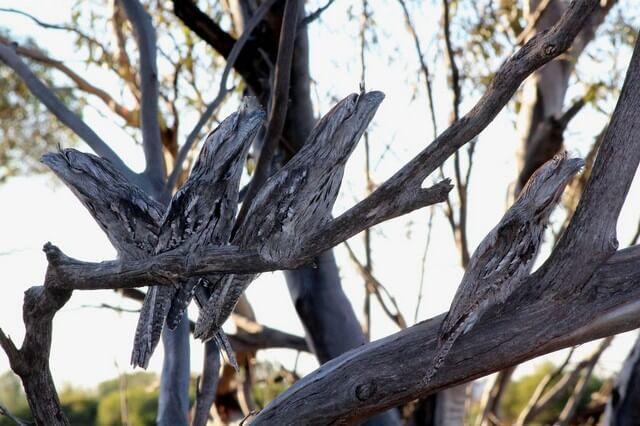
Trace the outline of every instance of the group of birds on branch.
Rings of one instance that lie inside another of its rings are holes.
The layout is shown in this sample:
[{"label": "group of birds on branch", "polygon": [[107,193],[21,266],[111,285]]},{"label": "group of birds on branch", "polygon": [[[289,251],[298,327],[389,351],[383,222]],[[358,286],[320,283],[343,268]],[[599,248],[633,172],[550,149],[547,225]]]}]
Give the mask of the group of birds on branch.
[{"label": "group of birds on branch", "polygon": [[[156,254],[180,248],[189,252],[206,246],[231,244],[242,249],[255,249],[265,258],[275,261],[295,257],[307,237],[329,219],[341,184],[346,162],[371,119],[382,96],[379,92],[352,94],[340,102],[318,122],[300,151],[266,181],[250,204],[242,224],[235,222],[239,196],[239,183],[249,147],[263,123],[265,115],[261,109],[246,102],[206,137],[198,158],[188,178],[172,198],[160,225]],[[228,360],[237,368],[233,352],[222,328],[245,289],[256,278],[257,274],[212,274],[207,276],[191,278],[170,286],[152,286],[147,293],[136,330],[131,364],[146,368],[152,353],[158,343],[164,326],[174,329],[181,321],[190,302],[194,298],[201,311],[193,334],[204,341],[214,339],[220,348],[226,352]],[[363,98],[374,101],[361,106]]]},{"label": "group of birds on branch", "polygon": [[[343,177],[345,165],[384,97],[380,92],[360,93],[347,96],[318,121],[302,148],[282,167],[266,180],[252,199],[244,200],[246,213],[238,222],[239,185],[249,149],[264,123],[265,113],[252,101],[244,101],[239,109],[205,137],[199,156],[187,179],[165,208],[131,183],[107,160],[70,149],[45,155],[42,160],[68,185],[109,237],[121,258],[138,259],[178,249],[187,255],[208,246],[232,245],[242,249],[256,250],[263,258],[276,263],[300,257],[309,238],[329,220]],[[424,381],[429,383],[442,365],[457,339],[472,329],[489,308],[504,303],[530,273],[541,243],[545,227],[567,184],[585,163],[562,152],[541,166],[530,178],[517,199],[472,255],[449,311],[441,325],[438,342]],[[214,339],[231,364],[238,368],[231,346],[222,329],[244,291],[258,274],[238,274],[212,273],[208,275],[176,280],[172,285],[152,285],[146,293],[136,330],[131,363],[146,368],[165,326],[173,330],[183,321],[187,307],[194,298],[200,311],[193,335],[205,341]]]}]

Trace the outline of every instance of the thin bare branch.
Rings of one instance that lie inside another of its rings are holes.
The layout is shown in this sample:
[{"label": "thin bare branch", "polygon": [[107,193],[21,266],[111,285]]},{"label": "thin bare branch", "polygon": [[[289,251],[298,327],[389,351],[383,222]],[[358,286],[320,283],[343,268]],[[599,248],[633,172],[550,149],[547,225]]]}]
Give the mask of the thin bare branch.
[{"label": "thin bare branch", "polygon": [[427,96],[434,139],[437,138],[438,133],[433,98],[433,93],[431,83],[431,77],[428,65],[426,63],[425,56],[422,49],[421,44],[414,25],[411,19],[405,0],[398,0],[403,12],[403,15],[405,20],[405,24],[412,37],[422,73],[425,80],[425,85]]},{"label": "thin bare branch", "polygon": [[515,43],[517,45],[521,45],[527,40],[531,33],[535,30],[539,20],[551,2],[551,0],[541,0],[538,4],[536,8],[527,18],[527,25],[520,33],[517,37]]},{"label": "thin bare branch", "polygon": [[[347,242],[343,243],[347,249],[350,258],[356,267],[357,271],[362,277],[364,279],[369,292],[375,295],[380,305],[385,313],[400,329],[405,329],[407,325],[405,320],[394,297],[389,292],[384,285],[372,275],[371,271],[367,269],[365,265],[362,264]],[[388,299],[393,308],[393,312],[386,302],[383,298],[381,292],[383,292]]]},{"label": "thin bare branch", "polygon": [[423,291],[426,275],[426,261],[429,248],[431,241],[431,236],[433,221],[434,213],[434,209],[432,206],[430,209],[428,222],[427,225],[427,232],[425,245],[421,261],[421,269],[420,282],[418,290],[417,300],[414,315],[414,323],[418,322],[418,316],[423,295]]},{"label": "thin bare branch", "polygon": [[587,390],[587,386],[596,365],[603,352],[609,347],[613,339],[613,335],[603,339],[603,340],[594,352],[589,358],[578,382],[572,392],[558,419],[555,423],[556,426],[567,426],[572,423],[572,421],[577,411],[578,405],[583,398]]},{"label": "thin bare branch", "polygon": [[15,416],[5,407],[1,404],[0,405],[0,416],[4,416],[8,418],[19,426],[26,426],[30,424],[30,423]]},{"label": "thin bare branch", "polygon": [[552,383],[564,374],[564,371],[571,359],[575,350],[575,345],[569,351],[564,361],[549,374],[542,378],[528,402],[526,406],[520,414],[515,425],[522,426],[528,424],[535,416],[544,393],[549,384]]},{"label": "thin bare branch", "polygon": [[298,25],[297,30],[298,32],[302,27],[311,23],[316,20],[333,4],[335,0],[328,0],[324,5],[318,8],[314,11],[310,13],[302,19]]}]

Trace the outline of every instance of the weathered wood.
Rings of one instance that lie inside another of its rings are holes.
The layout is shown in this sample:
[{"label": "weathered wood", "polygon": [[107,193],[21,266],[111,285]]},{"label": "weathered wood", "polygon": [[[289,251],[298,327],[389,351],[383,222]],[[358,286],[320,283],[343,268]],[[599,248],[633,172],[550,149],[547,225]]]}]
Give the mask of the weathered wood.
[{"label": "weathered wood", "polygon": [[192,426],[206,426],[209,420],[211,408],[215,400],[218,384],[221,364],[220,359],[220,350],[214,341],[210,340],[204,344],[204,359],[202,375],[199,378],[196,393],[196,399],[193,411],[193,417]]},{"label": "weathered wood", "polygon": [[[546,285],[536,273],[516,291],[527,304],[505,303],[502,307],[490,309],[469,333],[464,335],[452,349],[445,368],[427,385],[423,380],[435,350],[440,325],[445,315],[436,317],[351,351],[327,363],[292,386],[257,415],[253,424],[323,424],[355,421],[397,405],[451,386],[457,385],[553,351],[633,329],[640,325],[640,252],[640,246],[619,251],[598,269],[594,275],[584,286],[583,292],[569,299],[554,302],[540,296],[535,289]],[[517,294],[511,300],[520,299]]]},{"label": "weathered wood", "polygon": [[21,378],[33,418],[37,425],[68,425],[69,421],[63,413],[50,370],[49,362],[52,334],[52,321],[55,314],[68,300],[71,295],[71,291],[50,290],[40,285],[29,289],[25,293],[23,312],[23,320],[25,324],[25,336],[21,348],[16,348],[13,342],[0,330],[0,345],[8,356],[12,370]]}]

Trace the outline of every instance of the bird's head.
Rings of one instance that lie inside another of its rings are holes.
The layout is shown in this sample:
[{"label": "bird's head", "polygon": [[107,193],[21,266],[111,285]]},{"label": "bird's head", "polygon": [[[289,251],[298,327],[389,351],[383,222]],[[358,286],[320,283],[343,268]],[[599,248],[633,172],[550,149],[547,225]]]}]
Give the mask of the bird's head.
[{"label": "bird's head", "polygon": [[216,176],[240,169],[233,165],[243,162],[254,137],[264,120],[265,114],[258,104],[245,99],[238,111],[228,117],[214,130],[207,135],[201,151],[192,171],[193,175],[208,174]]},{"label": "bird's head", "polygon": [[565,151],[556,155],[535,171],[529,179],[520,194],[516,202],[534,211],[537,218],[546,221],[554,207],[558,202],[566,186],[575,174],[579,172],[584,165],[584,161],[579,158],[569,158]]}]

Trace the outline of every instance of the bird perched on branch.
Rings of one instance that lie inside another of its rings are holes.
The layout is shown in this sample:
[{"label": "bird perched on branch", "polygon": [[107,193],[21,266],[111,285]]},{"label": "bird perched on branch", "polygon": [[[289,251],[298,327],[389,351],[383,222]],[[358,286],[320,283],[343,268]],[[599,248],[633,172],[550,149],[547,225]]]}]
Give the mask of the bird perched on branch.
[{"label": "bird perched on branch", "polygon": [[425,378],[426,383],[430,382],[443,363],[456,340],[462,335],[468,332],[491,306],[504,303],[523,280],[529,275],[538,251],[546,224],[552,211],[559,201],[565,187],[584,164],[583,160],[578,158],[568,158],[565,151],[542,165],[530,178],[517,199],[498,224],[484,239],[473,254],[452,303],[449,311],[441,325],[435,356]]},{"label": "bird perched on branch", "polygon": [[[351,95],[339,103],[317,123],[301,150],[282,168],[267,180],[250,205],[244,222],[235,226],[237,230],[232,238],[232,244],[247,249],[255,249],[264,257],[274,261],[295,257],[306,239],[325,222],[329,220],[341,183],[346,162],[384,97],[379,91]],[[221,284],[215,287],[207,304],[200,312],[194,335],[204,340],[214,337],[231,313],[241,295],[256,276],[252,274],[228,275]]]},{"label": "bird perched on branch", "polygon": [[[209,245],[223,245],[228,244],[238,204],[238,188],[243,165],[251,142],[263,121],[265,114],[261,109],[243,103],[239,111],[231,115],[206,137],[201,151],[188,179],[172,199],[159,230],[156,254],[175,249],[179,247],[187,253]],[[165,319],[168,327],[173,330],[180,322],[197,286],[201,285],[208,286],[211,281],[216,282],[222,277],[214,275],[210,277],[192,278],[175,286],[154,286],[150,287],[144,302],[137,327],[132,355],[132,365],[146,368],[152,352],[158,343]]]}]

